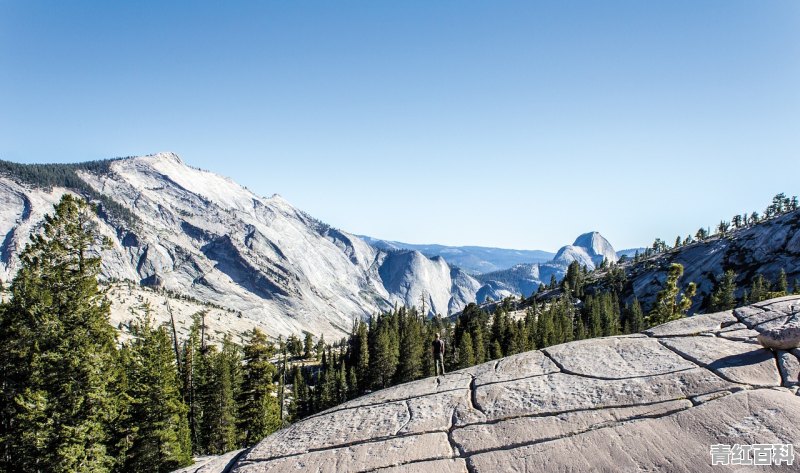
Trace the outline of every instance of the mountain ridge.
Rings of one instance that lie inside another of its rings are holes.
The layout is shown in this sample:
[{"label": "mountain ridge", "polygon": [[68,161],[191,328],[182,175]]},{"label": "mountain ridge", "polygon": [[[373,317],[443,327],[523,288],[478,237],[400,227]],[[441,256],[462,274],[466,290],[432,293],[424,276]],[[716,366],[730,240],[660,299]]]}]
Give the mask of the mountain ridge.
[{"label": "mountain ridge", "polygon": [[[426,283],[439,290],[430,292],[426,303],[432,312],[445,314],[472,300],[475,282],[470,276],[451,269],[433,271],[443,264],[426,258],[416,259],[414,268],[396,268],[397,260],[387,252],[376,250],[358,237],[320,222],[276,194],[262,198],[226,177],[187,165],[175,153],[159,153],[152,155],[111,160],[100,166],[100,173],[90,166],[73,165],[17,166],[0,174],[0,236],[0,280],[9,281],[19,267],[19,254],[45,215],[66,191],[99,201],[97,226],[112,241],[112,248],[103,252],[102,276],[109,281],[126,281],[178,293],[215,304],[261,324],[271,335],[288,335],[304,332],[336,338],[349,332],[354,318],[366,318],[397,305],[416,305],[419,290],[391,292],[384,285],[379,268],[404,273],[407,280]],[[116,217],[103,202],[113,202],[136,216],[135,221]],[[35,172],[44,168],[55,177],[55,185],[37,185]],[[12,172],[34,172],[24,180]]]}]

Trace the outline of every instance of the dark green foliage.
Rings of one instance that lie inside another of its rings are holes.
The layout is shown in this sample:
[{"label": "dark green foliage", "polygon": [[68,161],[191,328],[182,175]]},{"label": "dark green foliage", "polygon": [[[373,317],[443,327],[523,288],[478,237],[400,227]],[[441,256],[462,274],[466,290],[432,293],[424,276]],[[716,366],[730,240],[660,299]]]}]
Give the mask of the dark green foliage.
[{"label": "dark green foliage", "polygon": [[751,287],[749,294],[749,301],[754,303],[768,299],[770,296],[771,282],[761,274],[758,274],[752,278]]},{"label": "dark green foliage", "polygon": [[788,282],[786,273],[784,269],[782,268],[778,276],[776,284],[776,291],[782,294],[780,296],[784,296],[788,294]]},{"label": "dark green foliage", "polygon": [[147,473],[154,472],[168,472],[192,463],[190,435],[186,407],[180,395],[179,379],[173,347],[173,342],[165,327],[154,328],[149,313],[149,308],[145,308],[145,316],[131,326],[133,341],[123,347],[122,352],[127,378],[127,392],[130,397],[130,406],[123,424],[128,446],[125,452],[122,471]]},{"label": "dark green foliage", "polygon": [[303,349],[304,353],[303,354],[306,359],[314,358],[315,353],[313,341],[313,335],[306,331],[305,336]]},{"label": "dark green foliage", "polygon": [[736,306],[736,300],[735,296],[736,286],[736,274],[733,270],[728,270],[718,277],[719,280],[717,286],[711,296],[711,300],[710,309],[714,311],[722,311],[731,309]]},{"label": "dark green foliage", "polygon": [[414,380],[420,378],[422,374],[422,357],[426,354],[423,337],[425,330],[423,317],[413,308],[407,312],[403,307],[398,315],[399,345],[399,359],[395,383],[402,383]]},{"label": "dark green foliage", "polygon": [[472,342],[472,338],[469,332],[465,332],[461,338],[458,348],[458,368],[466,368],[475,365],[474,350]]},{"label": "dark green foliage", "polygon": [[3,365],[2,426],[3,457],[0,469],[51,472],[100,472],[112,470],[118,453],[113,444],[112,425],[124,409],[122,398],[119,394],[120,371],[118,367],[114,332],[109,323],[109,303],[96,284],[101,262],[93,250],[103,243],[92,221],[90,206],[66,194],[56,206],[54,216],[46,216],[41,234],[34,235],[21,256],[22,266],[11,286],[11,301],[3,311],[1,348]]},{"label": "dark green foliage", "polygon": [[199,445],[194,447],[198,451],[207,454],[220,454],[235,449],[238,444],[238,434],[236,426],[237,414],[236,400],[241,382],[241,359],[238,348],[226,336],[221,350],[217,350],[214,346],[207,347],[206,351],[201,358],[200,368],[201,374],[198,380],[197,391],[201,415]]},{"label": "dark green foliage", "polygon": [[275,387],[273,381],[276,375],[276,368],[269,360],[274,354],[274,349],[267,339],[266,335],[258,329],[254,329],[243,349],[243,364],[242,384],[238,399],[238,427],[243,437],[244,446],[251,446],[280,427],[280,410],[275,392]]},{"label": "dark green foliage", "polygon": [[678,282],[683,273],[683,266],[677,263],[673,263],[669,268],[664,288],[657,294],[655,305],[649,315],[651,325],[656,325],[680,318],[684,316],[692,304],[692,299],[696,292],[696,285],[692,282],[689,283],[685,292],[681,293],[679,287]]},{"label": "dark green foliage", "polygon": [[637,333],[645,329],[645,317],[638,299],[635,296],[628,313],[628,328],[627,333]]}]

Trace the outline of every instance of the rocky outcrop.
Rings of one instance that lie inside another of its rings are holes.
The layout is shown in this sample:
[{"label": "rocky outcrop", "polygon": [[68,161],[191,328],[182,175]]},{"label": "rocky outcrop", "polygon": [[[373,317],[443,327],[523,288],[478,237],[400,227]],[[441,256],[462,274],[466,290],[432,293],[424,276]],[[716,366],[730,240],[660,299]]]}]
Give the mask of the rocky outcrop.
[{"label": "rocky outcrop", "polygon": [[[681,289],[685,289],[686,284],[693,281],[697,286],[697,293],[689,313],[708,311],[712,293],[721,281],[724,271],[731,270],[737,275],[735,297],[740,301],[752,288],[752,283],[759,274],[769,280],[775,291],[780,291],[775,286],[781,272],[785,272],[789,290],[800,282],[800,210],[796,210],[745,228],[730,231],[724,235],[715,235],[636,262],[629,260],[620,265],[625,271],[628,280],[620,296],[624,303],[631,303],[635,296],[644,307],[652,307],[658,292],[663,288],[667,272],[672,263],[682,264],[685,271],[681,279]],[[604,290],[601,272],[595,281],[590,281],[584,289],[588,293]]]},{"label": "rocky outcrop", "polygon": [[[682,471],[704,472],[731,471],[731,466],[711,466],[710,445],[800,444],[800,397],[797,392],[800,351],[770,351],[755,341],[759,329],[780,327],[794,315],[800,296],[769,301],[732,311],[691,317],[656,327],[641,334],[579,341],[516,355],[438,377],[405,384],[364,396],[299,422],[268,437],[241,456],[231,470],[236,473],[381,471],[385,472]],[[796,465],[771,466],[770,471],[796,471]]]}]

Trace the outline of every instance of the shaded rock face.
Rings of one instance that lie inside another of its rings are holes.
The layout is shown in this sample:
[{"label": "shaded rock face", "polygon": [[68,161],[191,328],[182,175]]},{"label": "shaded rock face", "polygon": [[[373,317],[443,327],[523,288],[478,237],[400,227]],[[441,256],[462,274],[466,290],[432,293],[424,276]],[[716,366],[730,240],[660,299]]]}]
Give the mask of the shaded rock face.
[{"label": "shaded rock face", "polygon": [[[579,341],[515,355],[436,378],[432,377],[370,394],[308,418],[270,436],[240,456],[230,471],[241,473],[283,472],[287,471],[352,472],[379,471],[383,472],[686,471],[700,472],[729,471],[729,467],[711,466],[711,444],[800,444],[800,396],[796,395],[800,365],[797,350],[774,353],[755,342],[759,329],[785,323],[800,298],[786,298],[722,313],[695,316],[656,327],[641,334]],[[796,471],[796,465],[771,466],[769,471]]]},{"label": "shaded rock face", "polygon": [[[111,280],[121,280],[166,290],[226,308],[264,328],[272,336],[295,334],[305,331],[337,339],[350,331],[353,319],[388,310],[396,304],[418,306],[425,287],[426,307],[433,313],[450,314],[473,302],[480,285],[471,276],[451,267],[441,258],[430,259],[416,252],[393,253],[377,250],[357,237],[319,222],[276,195],[268,198],[258,196],[229,179],[185,165],[176,154],[164,153],[157,155],[117,160],[110,164],[110,172],[102,175],[80,170],[80,177],[93,189],[130,210],[139,220],[135,228],[105,216],[97,220],[101,231],[113,242],[113,248],[103,253],[102,277]],[[19,255],[42,221],[67,190],[31,188],[0,175],[0,281],[10,281],[20,266]],[[223,320],[219,325],[225,332],[228,328]]]}]

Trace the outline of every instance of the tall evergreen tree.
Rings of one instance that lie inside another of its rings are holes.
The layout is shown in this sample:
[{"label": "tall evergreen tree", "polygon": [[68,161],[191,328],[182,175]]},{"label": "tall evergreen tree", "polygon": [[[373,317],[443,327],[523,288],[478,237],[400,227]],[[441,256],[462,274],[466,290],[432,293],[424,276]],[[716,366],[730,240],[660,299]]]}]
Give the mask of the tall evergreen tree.
[{"label": "tall evergreen tree", "polygon": [[237,413],[235,401],[241,380],[240,371],[240,359],[236,347],[228,337],[225,337],[221,351],[212,346],[207,347],[206,352],[203,356],[201,384],[197,387],[200,400],[202,413],[200,452],[208,454],[220,454],[234,449],[238,444],[238,438],[236,426]]},{"label": "tall evergreen tree", "polygon": [[631,333],[638,333],[646,328],[645,323],[645,317],[640,304],[637,298],[635,296],[630,309],[630,318],[629,316],[630,325],[629,325]]},{"label": "tall evergreen tree", "polygon": [[119,381],[120,369],[117,361],[115,334],[109,323],[109,302],[98,289],[97,280],[101,262],[96,250],[105,244],[94,222],[91,208],[83,201],[66,193],[55,207],[54,214],[46,216],[40,233],[32,236],[31,241],[21,255],[21,267],[11,286],[11,299],[3,314],[0,347],[3,366],[2,421],[3,463],[0,469],[45,472],[104,472],[113,469],[116,455],[112,444],[112,425],[122,412]]},{"label": "tall evergreen tree", "polygon": [[123,347],[123,355],[127,377],[128,394],[131,398],[130,411],[123,423],[127,434],[129,446],[126,450],[121,470],[127,472],[168,472],[192,463],[190,435],[186,407],[180,394],[180,382],[171,338],[165,327],[153,328],[149,307],[145,307],[144,317],[130,325],[133,341]]},{"label": "tall evergreen tree", "polygon": [[475,364],[473,347],[472,338],[469,332],[465,332],[462,336],[458,349],[458,368],[466,368],[474,365]]},{"label": "tall evergreen tree", "polygon": [[737,275],[734,271],[729,269],[720,276],[717,286],[711,295],[711,309],[715,311],[722,311],[732,309],[736,306],[735,292],[736,288],[736,279]]},{"label": "tall evergreen tree", "polygon": [[[280,411],[273,381],[277,370],[270,360],[274,354],[274,349],[269,343],[265,334],[257,328],[252,331],[248,340],[243,349],[243,362],[242,385],[238,398],[238,429],[242,433],[245,446],[251,446],[279,428],[280,424]],[[306,342],[306,347],[311,346]]]},{"label": "tall evergreen tree", "polygon": [[787,276],[785,270],[781,267],[776,284],[776,290],[784,296],[788,294],[788,283]]},{"label": "tall evergreen tree", "polygon": [[422,358],[424,351],[421,329],[421,321],[415,309],[408,310],[402,309],[398,313],[399,319],[399,362],[396,374],[396,378],[397,383],[403,383],[417,379],[421,376],[422,362]]},{"label": "tall evergreen tree", "polygon": [[683,273],[684,269],[682,265],[678,263],[673,263],[669,268],[664,288],[657,293],[655,306],[650,314],[650,320],[652,325],[656,325],[680,318],[684,316],[692,304],[692,299],[696,292],[696,285],[692,282],[689,283],[685,292],[681,294],[679,289],[678,282]]},{"label": "tall evergreen tree", "polygon": [[392,343],[392,338],[389,333],[388,327],[381,327],[378,331],[375,341],[375,345],[374,356],[370,357],[372,378],[375,388],[380,389],[390,386],[397,367],[398,357],[398,347]]}]

